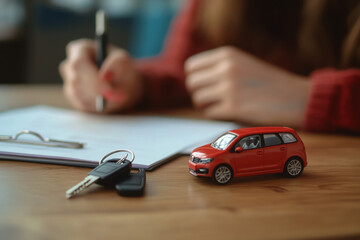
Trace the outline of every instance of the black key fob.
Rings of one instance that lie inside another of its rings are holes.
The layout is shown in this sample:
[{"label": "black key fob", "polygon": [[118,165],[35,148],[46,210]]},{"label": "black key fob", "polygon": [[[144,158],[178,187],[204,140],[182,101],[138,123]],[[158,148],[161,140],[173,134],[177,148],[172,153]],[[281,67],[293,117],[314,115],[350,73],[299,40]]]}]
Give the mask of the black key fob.
[{"label": "black key fob", "polygon": [[[96,183],[101,185],[105,187],[112,188],[114,187],[114,183],[116,183],[121,180],[127,178],[130,173],[132,166],[131,162],[127,160],[125,160],[121,163],[117,163],[119,159],[111,159],[106,162],[106,164],[104,163],[100,165],[94,169],[89,173],[89,175],[102,176],[106,175],[105,176],[97,181]],[[108,172],[111,171],[113,172]]]},{"label": "black key fob", "polygon": [[146,181],[146,178],[145,169],[139,169],[138,172],[131,172],[128,176],[128,177],[121,180],[115,184],[115,187],[118,194],[124,196],[140,196],[144,194],[144,190]]}]

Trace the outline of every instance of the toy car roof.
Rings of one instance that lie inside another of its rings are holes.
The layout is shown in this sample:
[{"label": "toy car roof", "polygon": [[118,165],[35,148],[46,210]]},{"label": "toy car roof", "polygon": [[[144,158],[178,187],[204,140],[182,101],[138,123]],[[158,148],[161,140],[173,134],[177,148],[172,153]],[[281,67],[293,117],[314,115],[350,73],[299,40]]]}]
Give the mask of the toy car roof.
[{"label": "toy car roof", "polygon": [[244,128],[231,130],[228,132],[234,133],[238,135],[243,135],[256,134],[269,133],[288,132],[294,133],[295,132],[293,129],[286,127],[253,127],[249,128]]}]

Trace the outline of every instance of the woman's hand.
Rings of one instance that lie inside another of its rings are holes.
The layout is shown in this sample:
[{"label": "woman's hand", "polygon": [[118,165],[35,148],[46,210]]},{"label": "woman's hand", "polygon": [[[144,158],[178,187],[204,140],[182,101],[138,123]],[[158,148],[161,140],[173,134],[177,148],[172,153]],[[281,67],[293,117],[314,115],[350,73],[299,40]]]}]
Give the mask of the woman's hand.
[{"label": "woman's hand", "polygon": [[233,120],[252,125],[282,125],[297,128],[301,127],[304,115],[309,89],[309,81],[304,77],[296,75],[269,64],[233,47],[222,47],[216,49],[204,52],[191,57],[185,62],[185,70],[187,74],[186,83],[188,89],[192,97],[194,105],[202,110],[207,117],[216,119]]},{"label": "woman's hand", "polygon": [[95,55],[95,42],[91,40],[81,39],[69,43],[66,49],[67,58],[59,65],[59,70],[64,82],[64,91],[65,95],[71,104],[78,110],[89,112],[95,112],[95,100],[97,95],[102,94],[106,100],[104,112],[107,113],[115,112],[133,107],[140,102],[143,94],[143,85],[142,80],[131,58],[124,50],[111,46],[108,50],[108,55],[100,69],[96,66]]}]

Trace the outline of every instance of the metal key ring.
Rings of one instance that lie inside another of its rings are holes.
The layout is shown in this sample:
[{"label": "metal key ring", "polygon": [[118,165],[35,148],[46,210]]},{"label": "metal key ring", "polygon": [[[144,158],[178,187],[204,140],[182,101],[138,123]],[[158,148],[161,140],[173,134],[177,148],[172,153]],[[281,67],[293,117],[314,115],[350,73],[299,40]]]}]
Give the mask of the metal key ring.
[{"label": "metal key ring", "polygon": [[[116,150],[109,153],[104,156],[99,162],[99,164],[102,164],[105,160],[106,158],[115,153],[122,152],[127,152],[131,154],[132,156],[131,160],[129,161],[132,163],[134,161],[135,155],[133,151],[126,149],[119,149],[121,150]],[[120,160],[125,161],[127,156],[127,155],[122,159]]]}]

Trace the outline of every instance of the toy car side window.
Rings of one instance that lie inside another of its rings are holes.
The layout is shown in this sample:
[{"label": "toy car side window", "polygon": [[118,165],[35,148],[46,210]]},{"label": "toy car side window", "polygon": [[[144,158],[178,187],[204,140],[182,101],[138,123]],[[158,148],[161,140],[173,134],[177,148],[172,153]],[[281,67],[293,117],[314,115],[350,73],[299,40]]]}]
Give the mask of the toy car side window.
[{"label": "toy car side window", "polygon": [[247,150],[251,149],[260,148],[261,146],[261,140],[260,135],[252,135],[243,138],[235,145],[235,149],[237,147],[241,147],[244,149],[242,150]]},{"label": "toy car side window", "polygon": [[291,133],[279,133],[279,134],[282,139],[284,143],[289,143],[296,142],[297,140],[295,136]]},{"label": "toy car side window", "polygon": [[278,135],[274,133],[270,133],[272,134],[266,134],[262,135],[264,136],[264,141],[265,147],[271,146],[278,145],[282,144],[282,142]]}]

